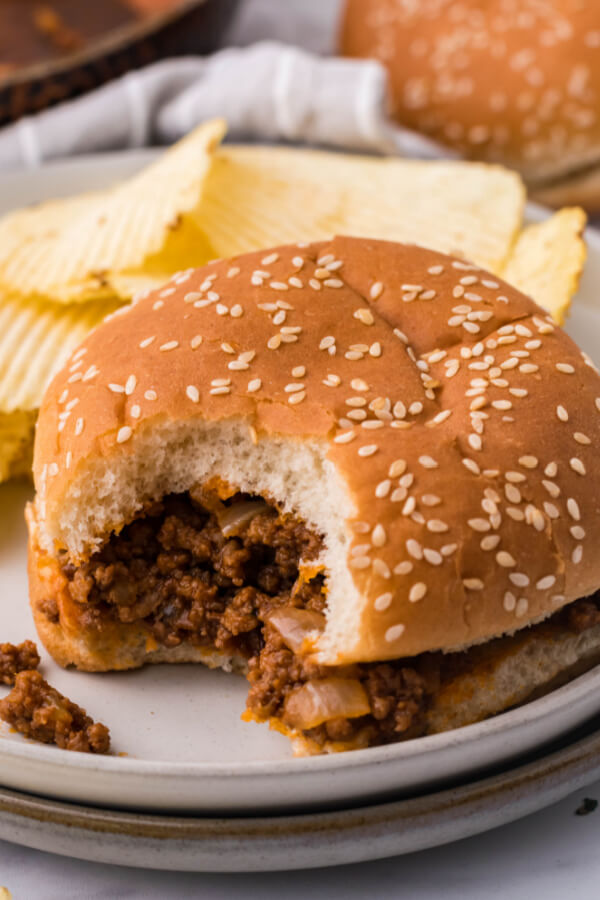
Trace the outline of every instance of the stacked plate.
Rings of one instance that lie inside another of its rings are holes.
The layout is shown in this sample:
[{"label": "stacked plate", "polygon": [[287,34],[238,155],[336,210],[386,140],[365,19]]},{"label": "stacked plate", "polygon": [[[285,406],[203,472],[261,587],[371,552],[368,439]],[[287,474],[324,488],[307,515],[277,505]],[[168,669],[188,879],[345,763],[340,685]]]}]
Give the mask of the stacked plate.
[{"label": "stacked plate", "polygon": [[[600,712],[600,667],[546,697],[487,721],[453,732],[381,748],[307,759],[292,759],[287,740],[263,726],[241,723],[246,688],[244,680],[192,666],[150,668],[134,672],[97,675],[63,671],[45,657],[42,670],[50,682],[110,727],[116,755],[99,757],[33,744],[4,728],[0,734],[0,838],[55,852],[105,862],[185,870],[240,871],[309,867],[373,859],[429,847],[481,831],[535,811],[600,777],[600,724],[593,721]],[[13,483],[0,488],[1,527],[0,532],[0,639],[18,642],[35,634],[27,603],[26,546],[23,507],[32,489]],[[44,173],[14,175],[0,183],[0,211],[43,197],[44,193],[58,194],[96,187],[134,172],[149,156],[132,154],[53,166],[51,179]],[[583,348],[600,362],[600,312],[595,309],[594,285],[600,284],[600,236],[589,234],[590,259],[568,330]],[[531,206],[528,220],[541,221],[547,213]]]}]

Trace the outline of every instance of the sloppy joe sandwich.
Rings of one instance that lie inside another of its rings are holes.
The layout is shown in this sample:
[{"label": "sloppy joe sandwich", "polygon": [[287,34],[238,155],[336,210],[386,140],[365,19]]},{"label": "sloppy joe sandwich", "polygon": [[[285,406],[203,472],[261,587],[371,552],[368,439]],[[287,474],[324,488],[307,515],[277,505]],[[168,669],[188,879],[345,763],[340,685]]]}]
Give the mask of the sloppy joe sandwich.
[{"label": "sloppy joe sandwich", "polygon": [[594,488],[600,477],[600,378],[589,359],[535,302],[473,264],[420,247],[339,236],[330,242],[279,247],[179,273],[168,284],[109,317],[73,354],[47,391],[39,417],[34,465],[37,496],[29,508],[31,603],[39,635],[58,663],[90,671],[125,669],[158,662],[198,662],[246,673],[249,683],[246,718],[266,721],[292,738],[299,752],[341,751],[396,741],[466,725],[537,696],[594,664],[600,657],[599,507]]}]

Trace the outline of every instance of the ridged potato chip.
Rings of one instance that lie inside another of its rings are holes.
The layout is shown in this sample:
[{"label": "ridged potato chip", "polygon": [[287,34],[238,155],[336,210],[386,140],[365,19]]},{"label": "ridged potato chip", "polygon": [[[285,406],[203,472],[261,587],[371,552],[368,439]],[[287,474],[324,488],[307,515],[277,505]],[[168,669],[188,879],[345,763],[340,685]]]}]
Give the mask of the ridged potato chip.
[{"label": "ridged potato chip", "polygon": [[27,412],[16,412],[9,414],[0,413],[0,482],[22,475],[29,474],[31,467],[33,442],[35,423],[37,414],[34,410]]},{"label": "ridged potato chip", "polygon": [[586,215],[581,208],[563,208],[544,222],[526,227],[520,234],[501,273],[503,278],[528,295],[550,312],[559,325],[564,323],[570,304],[571,297],[575,294],[586,257],[586,249],[582,234],[586,221]]},{"label": "ridged potato chip", "polygon": [[[48,302],[13,300],[0,300],[0,481],[30,472],[35,420],[47,384],[91,330],[108,314],[117,310],[121,305],[115,301],[60,305]],[[80,378],[93,377],[83,359],[73,372],[81,371]]]},{"label": "ridged potato chip", "polygon": [[116,310],[120,304],[115,301],[60,305],[49,302],[13,300],[0,300],[0,414],[34,410],[39,407],[47,384],[89,332],[108,314]]},{"label": "ridged potato chip", "polygon": [[63,303],[108,298],[118,293],[113,279],[121,273],[136,273],[145,262],[170,244],[169,239],[181,226],[183,216],[198,205],[213,150],[224,134],[225,123],[214,119],[198,128],[138,175],[109,190],[49,203],[7,215],[0,222],[0,293],[10,296],[52,300]]},{"label": "ridged potato chip", "polygon": [[498,166],[457,162],[433,162],[345,155],[329,152],[283,148],[225,146],[217,150],[195,218],[217,256],[224,257],[280,243],[327,238],[337,233],[419,243],[439,250],[464,256],[497,273],[503,265],[521,224],[525,195],[520,176]]}]

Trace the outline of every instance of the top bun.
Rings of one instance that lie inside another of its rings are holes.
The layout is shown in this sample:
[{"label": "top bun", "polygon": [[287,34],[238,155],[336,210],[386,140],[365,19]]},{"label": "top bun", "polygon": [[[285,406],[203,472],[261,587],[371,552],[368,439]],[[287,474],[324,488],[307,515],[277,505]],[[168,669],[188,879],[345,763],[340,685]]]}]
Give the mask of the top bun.
[{"label": "top bun", "polygon": [[[341,35],[341,50],[345,55],[377,58],[387,67],[390,76],[395,114],[399,121],[470,158],[501,162],[520,171],[531,185],[540,185],[588,167],[600,165],[600,20],[597,3],[586,0],[486,0],[420,0],[411,3],[392,0],[347,0]],[[591,196],[600,201],[599,193],[590,186]]]},{"label": "top bun", "polygon": [[163,288],[114,315],[89,336],[50,385],[40,414],[35,449],[37,542],[49,555],[65,549],[73,561],[82,560],[154,498],[218,477],[246,492],[268,496],[325,535],[329,624],[318,646],[322,662],[367,661],[458,648],[518,629],[593,591],[600,585],[598,487],[600,480],[600,376],[577,347],[533,301],[474,265],[420,247],[339,236],[330,243],[280,247],[178,274]]}]

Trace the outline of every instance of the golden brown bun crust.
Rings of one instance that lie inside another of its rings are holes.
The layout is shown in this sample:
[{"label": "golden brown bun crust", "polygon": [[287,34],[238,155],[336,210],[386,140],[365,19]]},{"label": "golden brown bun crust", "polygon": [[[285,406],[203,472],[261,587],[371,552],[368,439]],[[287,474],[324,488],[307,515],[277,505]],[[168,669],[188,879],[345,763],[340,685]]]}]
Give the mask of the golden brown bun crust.
[{"label": "golden brown bun crust", "polygon": [[[365,239],[335,238],[331,244],[281,248],[211,265],[143,300],[93,333],[49,387],[39,419],[34,465],[41,528],[54,529],[78,467],[103,456],[112,462],[135,452],[136,435],[169,419],[190,424],[239,417],[255,430],[259,443],[264,436],[282,434],[301,442],[316,436],[323,442],[357,509],[349,545],[348,568],[365,602],[354,660],[376,660],[464,646],[512,631],[551,614],[563,604],[593,592],[600,583],[598,484],[600,477],[600,379],[573,342],[530,299],[473,266],[426,249]],[[195,307],[193,296],[212,274],[209,304]],[[303,384],[301,401],[290,404],[286,384]],[[229,365],[249,350],[256,354],[242,370]],[[288,306],[284,325],[274,304],[282,300]],[[214,389],[214,379],[231,379],[226,391]],[[262,285],[256,284],[255,271],[269,271]],[[259,379],[261,389],[249,393],[248,384]],[[297,366],[307,367],[303,376],[291,376]],[[360,409],[367,418],[347,418]],[[335,337],[335,355],[326,349]],[[204,337],[193,350],[194,336]]]},{"label": "golden brown bun crust", "polygon": [[469,158],[500,162],[517,169],[534,184],[600,160],[600,25],[597,3],[580,0],[523,0],[517,4],[503,0],[461,0],[420,0],[411,3],[394,0],[347,0],[340,39],[341,53],[355,57],[373,57],[382,62],[389,72],[395,113],[400,123],[425,134]]}]

